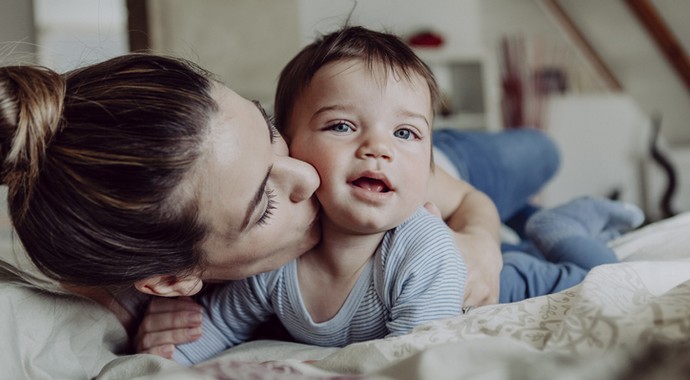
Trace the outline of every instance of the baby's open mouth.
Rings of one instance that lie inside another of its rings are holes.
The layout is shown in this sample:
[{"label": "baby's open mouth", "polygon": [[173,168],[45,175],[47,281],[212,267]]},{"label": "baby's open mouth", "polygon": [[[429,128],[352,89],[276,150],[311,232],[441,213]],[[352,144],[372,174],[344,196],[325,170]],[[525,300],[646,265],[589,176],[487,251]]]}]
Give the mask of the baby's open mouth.
[{"label": "baby's open mouth", "polygon": [[385,193],[390,191],[389,187],[383,182],[383,181],[366,177],[362,177],[352,182],[353,185],[371,191]]}]

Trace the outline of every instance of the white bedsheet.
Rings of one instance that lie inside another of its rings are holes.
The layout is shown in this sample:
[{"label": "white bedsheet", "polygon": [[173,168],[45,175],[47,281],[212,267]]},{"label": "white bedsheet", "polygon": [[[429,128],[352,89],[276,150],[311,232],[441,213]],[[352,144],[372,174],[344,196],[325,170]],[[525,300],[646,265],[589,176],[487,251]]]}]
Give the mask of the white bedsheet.
[{"label": "white bedsheet", "polygon": [[[251,342],[229,350],[217,358],[192,368],[184,368],[166,360],[148,355],[116,356],[125,343],[125,334],[113,316],[97,305],[87,301],[41,293],[36,290],[0,282],[2,334],[4,340],[0,357],[1,378],[64,379],[96,378],[100,380],[123,379],[246,379],[319,379],[366,378],[425,379],[463,378],[472,379],[564,378],[566,374],[576,374],[575,378],[611,378],[630,362],[630,357],[653,341],[672,342],[690,341],[690,212],[646,227],[616,240],[611,244],[624,262],[595,268],[580,285],[560,293],[511,304],[487,306],[475,309],[467,315],[438,321],[418,328],[408,335],[356,344],[343,348],[324,348],[292,343],[268,341]],[[305,360],[318,360],[309,365]]]}]

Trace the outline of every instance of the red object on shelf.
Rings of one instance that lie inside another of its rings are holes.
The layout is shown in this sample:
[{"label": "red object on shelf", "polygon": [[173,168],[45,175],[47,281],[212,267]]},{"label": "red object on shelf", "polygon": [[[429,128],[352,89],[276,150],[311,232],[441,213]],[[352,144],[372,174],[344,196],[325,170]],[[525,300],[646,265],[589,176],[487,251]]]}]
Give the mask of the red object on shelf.
[{"label": "red object on shelf", "polygon": [[444,44],[444,38],[440,35],[431,31],[425,31],[413,35],[408,38],[407,42],[410,46],[415,47],[438,47]]}]

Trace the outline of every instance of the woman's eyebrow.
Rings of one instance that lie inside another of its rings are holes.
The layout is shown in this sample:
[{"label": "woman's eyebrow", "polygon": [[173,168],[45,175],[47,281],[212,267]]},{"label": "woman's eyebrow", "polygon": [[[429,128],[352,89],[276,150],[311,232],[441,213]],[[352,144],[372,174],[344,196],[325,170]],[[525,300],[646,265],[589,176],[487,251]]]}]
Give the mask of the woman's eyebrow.
[{"label": "woman's eyebrow", "polygon": [[268,170],[264,178],[257,191],[252,199],[249,204],[242,224],[240,230],[241,233],[246,229],[249,224],[251,217],[255,212],[256,207],[257,207],[264,195],[268,179],[269,179],[273,166],[271,165]]},{"label": "woman's eyebrow", "polygon": [[265,121],[267,127],[269,131],[269,137],[272,144],[273,142],[273,138],[274,134],[271,128],[271,121],[268,115],[265,110],[261,104],[258,100],[252,100],[252,102],[258,109],[261,113]]}]

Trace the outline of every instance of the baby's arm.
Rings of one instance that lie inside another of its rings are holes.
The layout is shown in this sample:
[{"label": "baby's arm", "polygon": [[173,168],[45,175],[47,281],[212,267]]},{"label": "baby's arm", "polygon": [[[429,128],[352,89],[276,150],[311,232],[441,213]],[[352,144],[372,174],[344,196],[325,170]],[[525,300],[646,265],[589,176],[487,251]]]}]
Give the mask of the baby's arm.
[{"label": "baby's arm", "polygon": [[469,274],[466,286],[464,304],[468,306],[476,306],[497,303],[498,299],[500,272],[502,268],[502,258],[500,248],[500,219],[496,208],[490,198],[467,183],[451,176],[437,165],[430,181],[428,195],[429,200],[438,206],[447,225],[454,231],[453,236],[458,247],[467,265]]},{"label": "baby's arm", "polygon": [[398,239],[404,243],[404,248],[395,249],[395,256],[386,258],[385,281],[386,285],[383,295],[392,297],[386,301],[391,311],[391,317],[387,325],[390,336],[403,335],[418,325],[437,319],[462,315],[463,290],[466,282],[467,270],[448,229],[437,217],[426,214],[409,222],[407,234]]}]

